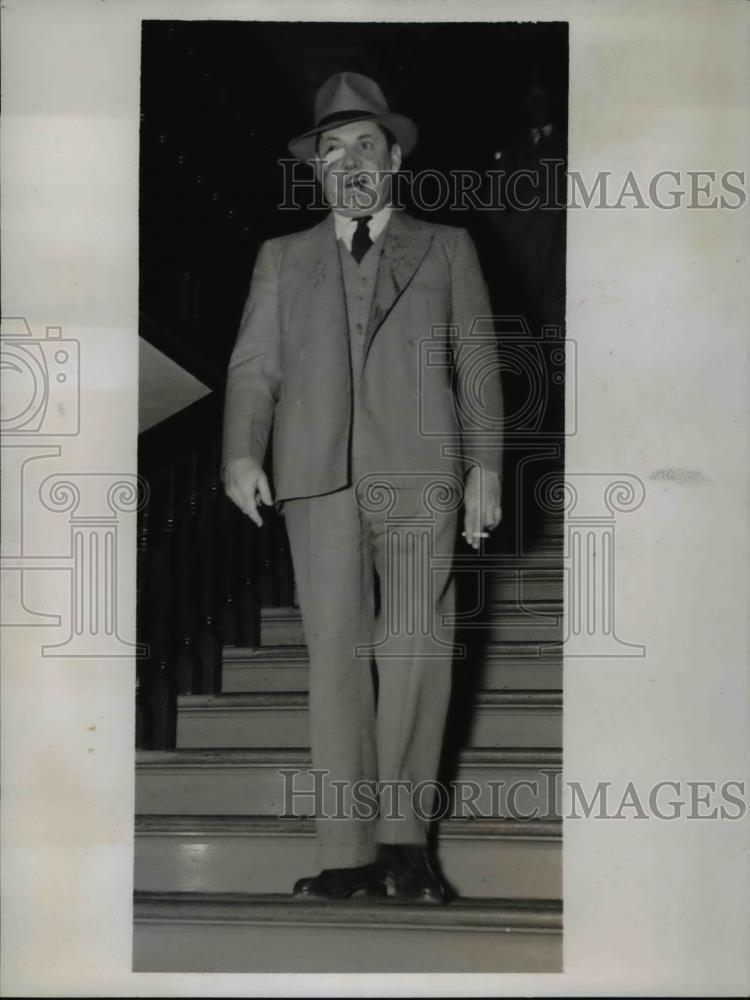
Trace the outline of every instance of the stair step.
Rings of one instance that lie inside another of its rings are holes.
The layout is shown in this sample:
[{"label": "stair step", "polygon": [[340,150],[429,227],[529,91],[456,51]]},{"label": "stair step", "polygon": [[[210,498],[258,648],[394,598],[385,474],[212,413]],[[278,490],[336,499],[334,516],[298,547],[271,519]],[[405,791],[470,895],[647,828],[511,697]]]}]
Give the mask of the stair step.
[{"label": "stair step", "polygon": [[564,583],[564,573],[561,565],[556,567],[526,568],[512,568],[494,571],[486,574],[484,585],[484,597],[489,604],[514,604],[523,606],[531,602],[556,602],[561,608],[563,599]]},{"label": "stair step", "polygon": [[509,521],[503,523],[497,533],[503,542],[512,541],[515,536],[527,537],[532,543],[544,538],[552,537],[562,534],[564,527],[564,516],[560,513],[545,513],[542,517],[537,519],[534,523],[523,524],[513,523]]},{"label": "stair step", "polygon": [[[563,671],[562,644],[558,642],[538,642],[518,643],[489,641],[475,654],[476,668],[480,673],[478,690],[560,690],[563,685]],[[457,662],[454,668],[459,671],[463,669],[463,663]]]},{"label": "stair step", "polygon": [[[276,647],[225,647],[222,678],[224,693],[237,693],[307,691],[309,687],[309,660],[306,648],[299,646],[280,646]],[[531,689],[560,689],[562,685],[562,654],[559,646],[549,650],[549,655],[542,657],[545,647],[537,643],[521,644],[492,643],[482,651],[480,665],[466,664],[469,669],[482,671],[481,687],[486,690]],[[459,663],[456,668],[463,670],[465,665]]]},{"label": "stair step", "polygon": [[445,906],[411,905],[395,900],[328,902],[296,900],[287,896],[249,896],[244,894],[136,893],[134,901],[134,938],[133,969],[137,972],[404,972],[560,972],[562,967],[561,904],[556,901],[515,902],[508,900],[462,899]]},{"label": "stair step", "polygon": [[298,607],[263,607],[260,612],[260,637],[261,645],[265,647],[276,646],[305,646],[305,640],[300,611]]},{"label": "stair step", "polygon": [[488,642],[518,642],[561,643],[563,639],[563,609],[562,600],[548,602],[544,601],[529,602],[522,607],[515,603],[488,603],[475,618],[461,620],[460,628],[468,629]]},{"label": "stair step", "polygon": [[[498,544],[494,544],[491,551],[484,558],[500,559],[509,563],[523,564],[528,560],[531,565],[539,558],[546,558],[555,559],[559,562],[564,551],[565,535],[562,527],[541,532],[530,538],[508,535],[503,537]],[[461,548],[457,551],[460,557],[465,550]]]},{"label": "stair step", "polygon": [[[297,747],[309,745],[308,695],[303,692],[248,694],[184,695],[178,698],[177,745],[179,749],[262,747]],[[560,691],[481,692],[476,699],[466,743],[470,747],[559,747],[562,740],[562,697]]]},{"label": "stair step", "polygon": [[[252,815],[311,815],[315,809],[312,795],[303,795],[291,802],[291,791],[310,792],[313,788],[309,751],[302,749],[216,749],[207,750],[138,751],[136,755],[136,814]],[[449,814],[462,817],[555,819],[560,815],[560,779],[561,750],[552,748],[534,749],[505,748],[464,750],[460,755],[456,780],[460,782],[461,803],[452,805]],[[280,769],[293,772],[285,781]],[[524,783],[514,790],[516,782]]]},{"label": "stair step", "polygon": [[[564,535],[553,538],[546,538],[531,544],[521,543],[517,546],[511,546],[505,551],[485,558],[479,557],[476,565],[486,572],[495,572],[495,567],[506,572],[513,569],[526,571],[547,569],[552,571],[559,570],[563,565],[565,552],[564,545]],[[458,571],[469,568],[464,560],[463,566],[459,559],[457,566]]]},{"label": "stair step", "polygon": [[[520,609],[517,604],[489,604],[481,610],[481,614],[461,621],[461,626],[470,628],[490,641],[539,642],[563,642],[562,628],[563,610],[561,601],[531,602]],[[304,646],[305,640],[300,610],[295,607],[270,607],[261,609],[260,633],[262,646]]]},{"label": "stair step", "polygon": [[[550,535],[561,534],[564,528],[564,517],[560,514],[546,514],[539,523],[536,530],[538,536],[546,536]],[[561,475],[563,474],[561,469]]]},{"label": "stair step", "polygon": [[[153,892],[205,892],[288,893],[297,878],[317,872],[314,822],[309,819],[283,820],[260,816],[170,816],[150,815],[136,817],[135,889]],[[561,823],[557,821],[483,820],[471,821],[447,820],[439,826],[438,855],[445,878],[461,896],[548,899],[561,898]]]}]

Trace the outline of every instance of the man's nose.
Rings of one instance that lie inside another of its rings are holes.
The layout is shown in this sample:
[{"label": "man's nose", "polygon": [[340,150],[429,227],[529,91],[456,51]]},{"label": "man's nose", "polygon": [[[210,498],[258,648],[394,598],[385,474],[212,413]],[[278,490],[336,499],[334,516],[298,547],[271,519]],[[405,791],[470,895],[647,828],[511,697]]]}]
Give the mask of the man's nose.
[{"label": "man's nose", "polygon": [[357,149],[347,149],[343,161],[344,168],[349,170],[358,168],[360,164],[359,155]]}]

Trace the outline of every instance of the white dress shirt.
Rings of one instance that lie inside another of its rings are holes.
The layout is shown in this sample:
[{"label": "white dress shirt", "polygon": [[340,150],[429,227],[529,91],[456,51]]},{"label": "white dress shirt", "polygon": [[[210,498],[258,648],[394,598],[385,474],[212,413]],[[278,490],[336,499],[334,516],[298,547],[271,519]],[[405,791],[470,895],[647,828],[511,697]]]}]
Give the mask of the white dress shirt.
[{"label": "white dress shirt", "polygon": [[[333,211],[336,236],[351,253],[352,242],[357,223],[357,218],[343,215]],[[391,206],[385,206],[373,214],[367,224],[370,239],[374,242],[386,226],[392,211]]]},{"label": "white dress shirt", "polygon": [[542,135],[547,138],[549,137],[552,131],[552,123],[547,123],[540,128],[536,127],[532,127],[530,130],[531,137],[534,145],[538,145]]}]

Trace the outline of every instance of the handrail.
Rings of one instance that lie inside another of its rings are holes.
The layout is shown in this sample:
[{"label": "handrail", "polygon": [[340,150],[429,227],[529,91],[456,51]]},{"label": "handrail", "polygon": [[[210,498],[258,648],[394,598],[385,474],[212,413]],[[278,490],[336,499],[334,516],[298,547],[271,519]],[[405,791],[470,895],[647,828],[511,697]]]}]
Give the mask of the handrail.
[{"label": "handrail", "polygon": [[139,336],[178,364],[196,378],[213,390],[220,388],[224,378],[223,372],[207,358],[194,350],[186,339],[177,336],[141,309],[139,313]]},{"label": "handrail", "polygon": [[184,456],[208,440],[218,439],[222,414],[222,393],[213,391],[138,435],[138,463],[139,473],[147,478],[151,474],[159,471],[176,460],[180,455]]}]

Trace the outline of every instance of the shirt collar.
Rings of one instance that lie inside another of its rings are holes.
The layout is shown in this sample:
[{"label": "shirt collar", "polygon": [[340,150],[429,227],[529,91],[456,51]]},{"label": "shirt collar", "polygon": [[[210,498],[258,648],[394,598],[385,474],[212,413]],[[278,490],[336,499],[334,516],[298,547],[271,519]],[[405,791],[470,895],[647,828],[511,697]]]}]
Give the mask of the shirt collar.
[{"label": "shirt collar", "polygon": [[[344,243],[348,250],[351,250],[352,239],[356,228],[357,219],[333,211],[336,238]],[[374,242],[388,223],[393,210],[391,206],[385,206],[373,214],[367,225],[370,238]]]},{"label": "shirt collar", "polygon": [[549,137],[552,131],[552,123],[547,123],[540,127],[531,127],[530,132],[532,139],[535,144],[538,142],[542,134],[546,137]]}]

